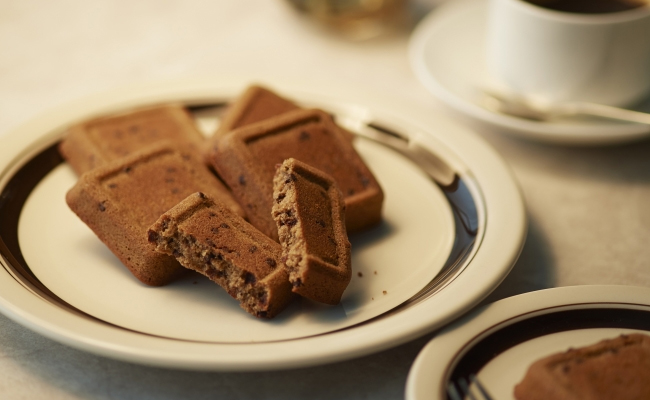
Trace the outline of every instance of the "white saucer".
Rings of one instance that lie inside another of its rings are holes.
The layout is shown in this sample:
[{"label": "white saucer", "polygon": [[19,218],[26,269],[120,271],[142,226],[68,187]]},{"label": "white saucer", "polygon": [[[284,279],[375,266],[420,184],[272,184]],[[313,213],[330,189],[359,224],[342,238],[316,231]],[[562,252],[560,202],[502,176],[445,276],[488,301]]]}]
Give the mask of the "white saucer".
[{"label": "white saucer", "polygon": [[[410,63],[417,77],[426,88],[454,112],[485,129],[494,130],[541,141],[560,144],[587,145],[602,145],[627,142],[644,138],[650,134],[650,126],[625,122],[589,119],[571,119],[548,122],[539,122],[521,119],[492,112],[482,107],[477,89],[487,78],[484,59],[484,43],[486,30],[487,2],[483,0],[453,0],[439,6],[419,24],[411,38],[409,51]],[[634,108],[641,111],[650,111],[650,97]]]},{"label": "white saucer", "polygon": [[545,356],[564,351],[571,347],[582,347],[607,339],[634,332],[650,334],[650,288],[628,286],[586,285],[582,286],[555,288],[528,293],[504,299],[480,308],[446,328],[426,345],[415,360],[408,377],[406,391],[406,400],[437,400],[447,399],[446,390],[448,383],[475,373],[494,399],[514,400],[513,391],[515,385],[522,380],[530,364]]}]

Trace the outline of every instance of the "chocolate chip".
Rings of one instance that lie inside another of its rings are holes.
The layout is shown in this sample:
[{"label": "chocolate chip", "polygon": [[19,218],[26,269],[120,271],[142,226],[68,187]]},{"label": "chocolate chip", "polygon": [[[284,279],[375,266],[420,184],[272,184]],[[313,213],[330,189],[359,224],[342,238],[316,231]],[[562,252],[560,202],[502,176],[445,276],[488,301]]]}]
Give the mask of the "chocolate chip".
[{"label": "chocolate chip", "polygon": [[174,257],[178,258],[179,257],[182,255],[180,251],[178,249],[174,249],[172,253]]},{"label": "chocolate chip", "polygon": [[259,303],[261,306],[265,306],[268,302],[268,294],[265,292],[263,292],[259,297]]},{"label": "chocolate chip", "polygon": [[99,211],[104,212],[106,209],[106,201],[103,201],[99,203],[98,206]]},{"label": "chocolate chip", "polygon": [[150,230],[148,232],[148,242],[152,243],[156,243],[159,237],[159,236],[156,231]]},{"label": "chocolate chip", "polygon": [[327,227],[326,226],[326,223],[323,221],[319,219],[317,221],[316,219],[316,224],[317,224],[323,228]]},{"label": "chocolate chip", "polygon": [[302,141],[306,141],[310,139],[310,135],[309,132],[305,131],[303,131],[300,133],[299,140]]},{"label": "chocolate chip", "polygon": [[350,195],[350,196],[354,194],[355,193],[354,189],[349,189],[348,191],[348,195]]},{"label": "chocolate chip", "polygon": [[297,223],[297,219],[294,218],[290,218],[286,220],[285,223],[287,226],[292,227],[296,225]]},{"label": "chocolate chip", "polygon": [[362,272],[358,272],[358,276],[360,277],[364,277],[363,276]]},{"label": "chocolate chip", "polygon": [[209,252],[204,256],[204,260],[206,264],[210,264],[211,261],[216,258],[216,254],[212,252]]},{"label": "chocolate chip", "polygon": [[370,180],[366,176],[362,176],[360,179],[363,186],[365,188],[370,184]]},{"label": "chocolate chip", "polygon": [[275,268],[277,264],[275,260],[271,258],[267,258],[265,261],[271,268]]},{"label": "chocolate chip", "polygon": [[176,194],[180,192],[181,191],[177,188],[173,188],[171,191],[172,194]]},{"label": "chocolate chip", "polygon": [[276,199],[276,202],[279,203],[287,196],[283,193],[280,193]]},{"label": "chocolate chip", "polygon": [[293,181],[295,182],[297,179],[295,175],[293,174],[289,174],[287,178],[284,182],[286,184],[288,184],[292,182]]},{"label": "chocolate chip", "polygon": [[215,246],[216,248],[216,244],[210,239],[206,239],[206,243],[210,246],[214,248]]},{"label": "chocolate chip", "polygon": [[212,233],[217,234],[218,234],[219,230],[219,228],[217,227],[213,227],[210,229]]},{"label": "chocolate chip", "polygon": [[124,173],[128,173],[131,172],[132,168],[130,167],[125,167],[123,170]]},{"label": "chocolate chip", "polygon": [[248,272],[247,271],[244,275],[244,280],[245,284],[255,284],[256,280],[255,276],[252,274]]},{"label": "chocolate chip", "polygon": [[118,185],[116,183],[112,183],[107,186],[111,189],[112,189],[116,188]]},{"label": "chocolate chip", "polygon": [[267,312],[265,311],[258,311],[256,315],[257,315],[257,317],[263,318],[267,318]]},{"label": "chocolate chip", "polygon": [[239,178],[239,184],[242,185],[246,185],[246,181],[244,175],[240,175]]},{"label": "chocolate chip", "polygon": [[302,282],[300,278],[297,278],[293,283],[292,281],[292,286],[294,287],[298,287],[302,286]]},{"label": "chocolate chip", "polygon": [[252,253],[255,253],[257,250],[257,246],[253,245],[254,246],[251,246],[249,250],[251,254]]},{"label": "chocolate chip", "polygon": [[206,199],[207,197],[204,193],[200,192],[198,192],[198,196],[202,199]]},{"label": "chocolate chip", "polygon": [[230,227],[225,223],[221,223],[220,227],[223,228],[227,229],[228,228]]}]

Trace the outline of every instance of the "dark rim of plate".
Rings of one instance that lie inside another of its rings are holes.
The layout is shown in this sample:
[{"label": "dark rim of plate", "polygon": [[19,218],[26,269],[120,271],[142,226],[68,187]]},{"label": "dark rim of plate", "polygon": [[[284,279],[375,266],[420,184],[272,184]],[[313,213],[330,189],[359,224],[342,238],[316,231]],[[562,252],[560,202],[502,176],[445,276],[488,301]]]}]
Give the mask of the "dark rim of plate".
[{"label": "dark rim of plate", "polygon": [[[454,243],[448,258],[439,274],[420,291],[405,302],[381,315],[351,326],[339,330],[345,330],[380,319],[412,306],[433,296],[455,279],[467,266],[480,246],[485,231],[486,221],[485,203],[478,185],[470,173],[456,173],[442,157],[427,150],[425,155],[433,159],[433,163],[442,165],[447,173],[447,179],[443,181],[435,171],[431,172],[431,161],[423,160],[422,153],[423,147],[417,146],[418,154],[413,154],[409,148],[411,139],[409,135],[379,122],[364,123],[364,133],[354,131],[355,135],[380,143],[398,152],[411,160],[422,168],[434,184],[440,188],[448,201],[452,211],[456,229]],[[0,192],[0,264],[9,275],[27,290],[47,301],[78,316],[117,328],[139,334],[186,342],[213,343],[223,343],[219,342],[189,340],[155,335],[126,328],[97,318],[64,301],[39,280],[31,270],[24,258],[18,241],[18,228],[20,215],[27,198],[41,180],[64,161],[58,151],[58,145],[64,132],[44,132],[43,140],[33,145],[34,151],[17,157],[0,175],[0,181],[5,183]],[[200,112],[208,108],[225,108],[226,102],[187,105],[190,112]],[[314,336],[326,335],[336,331],[329,331]],[[302,337],[280,341],[299,340]]]},{"label": "dark rim of plate", "polygon": [[475,375],[492,360],[507,350],[532,339],[560,332],[583,329],[608,328],[630,329],[650,331],[650,306],[641,304],[605,303],[573,304],[532,311],[527,319],[520,320],[525,314],[514,317],[476,333],[463,347],[459,349],[450,363],[442,381],[440,398],[453,399],[446,394],[447,385],[451,382],[458,382],[462,379],[468,380],[470,375]]}]

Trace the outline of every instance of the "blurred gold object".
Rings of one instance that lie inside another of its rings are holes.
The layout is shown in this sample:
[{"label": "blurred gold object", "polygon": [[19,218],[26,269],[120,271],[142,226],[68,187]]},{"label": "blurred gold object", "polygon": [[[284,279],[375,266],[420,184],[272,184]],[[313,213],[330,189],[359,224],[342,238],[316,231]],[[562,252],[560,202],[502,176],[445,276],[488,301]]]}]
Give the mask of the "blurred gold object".
[{"label": "blurred gold object", "polygon": [[293,7],[307,17],[331,30],[353,39],[366,39],[380,35],[405,24],[408,18],[407,8],[408,0],[287,0]]}]

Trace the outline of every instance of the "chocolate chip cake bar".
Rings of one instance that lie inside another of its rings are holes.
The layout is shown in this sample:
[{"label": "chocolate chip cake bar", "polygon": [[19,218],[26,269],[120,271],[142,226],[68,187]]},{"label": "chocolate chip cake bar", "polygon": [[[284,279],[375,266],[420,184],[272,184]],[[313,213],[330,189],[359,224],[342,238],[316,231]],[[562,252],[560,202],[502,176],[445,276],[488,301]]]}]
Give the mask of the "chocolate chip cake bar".
[{"label": "chocolate chip cake bar", "polygon": [[148,239],[158,252],[173,256],[185,267],[203,274],[224,288],[248,312],[260,318],[272,318],[286,306],[293,296],[287,273],[282,262],[282,250],[280,245],[259,231],[221,204],[213,201],[202,193],[196,193],[191,195],[160,217],[148,231]]},{"label": "chocolate chip cake bar", "polygon": [[203,136],[197,129],[191,117],[186,109],[179,105],[164,105],[131,111],[120,114],[97,118],[81,123],[70,128],[59,146],[60,153],[75,171],[79,175],[101,165],[129,154],[163,140],[186,143],[194,143],[198,146],[203,140]]},{"label": "chocolate chip cake bar", "polygon": [[296,158],[332,176],[343,194],[346,207],[346,225],[348,232],[358,231],[380,223],[383,194],[381,187],[345,135],[343,129],[336,125],[329,114],[316,109],[291,111],[264,121],[237,129],[212,142],[208,160],[232,191],[234,196],[245,210],[249,221],[266,235],[278,240],[277,228],[271,214],[273,198],[273,179],[277,165],[289,158]]},{"label": "chocolate chip cake bar", "polygon": [[208,193],[235,213],[243,215],[243,211],[231,197],[228,191],[200,160],[192,149],[181,148],[175,143],[163,142],[116,160],[109,162],[82,175],[72,189],[67,193],[66,200],[69,206],[78,216],[142,283],[154,286],[166,285],[183,270],[173,257],[157,253],[150,248],[146,238],[147,229],[164,213],[190,194],[199,191]]},{"label": "chocolate chip cake bar", "polygon": [[274,201],[272,212],[277,225],[286,265],[294,292],[315,301],[333,305],[338,303],[351,278],[351,248],[345,228],[345,207],[342,195],[335,182],[330,176],[295,159],[291,158],[285,161],[277,170],[274,180]]}]

